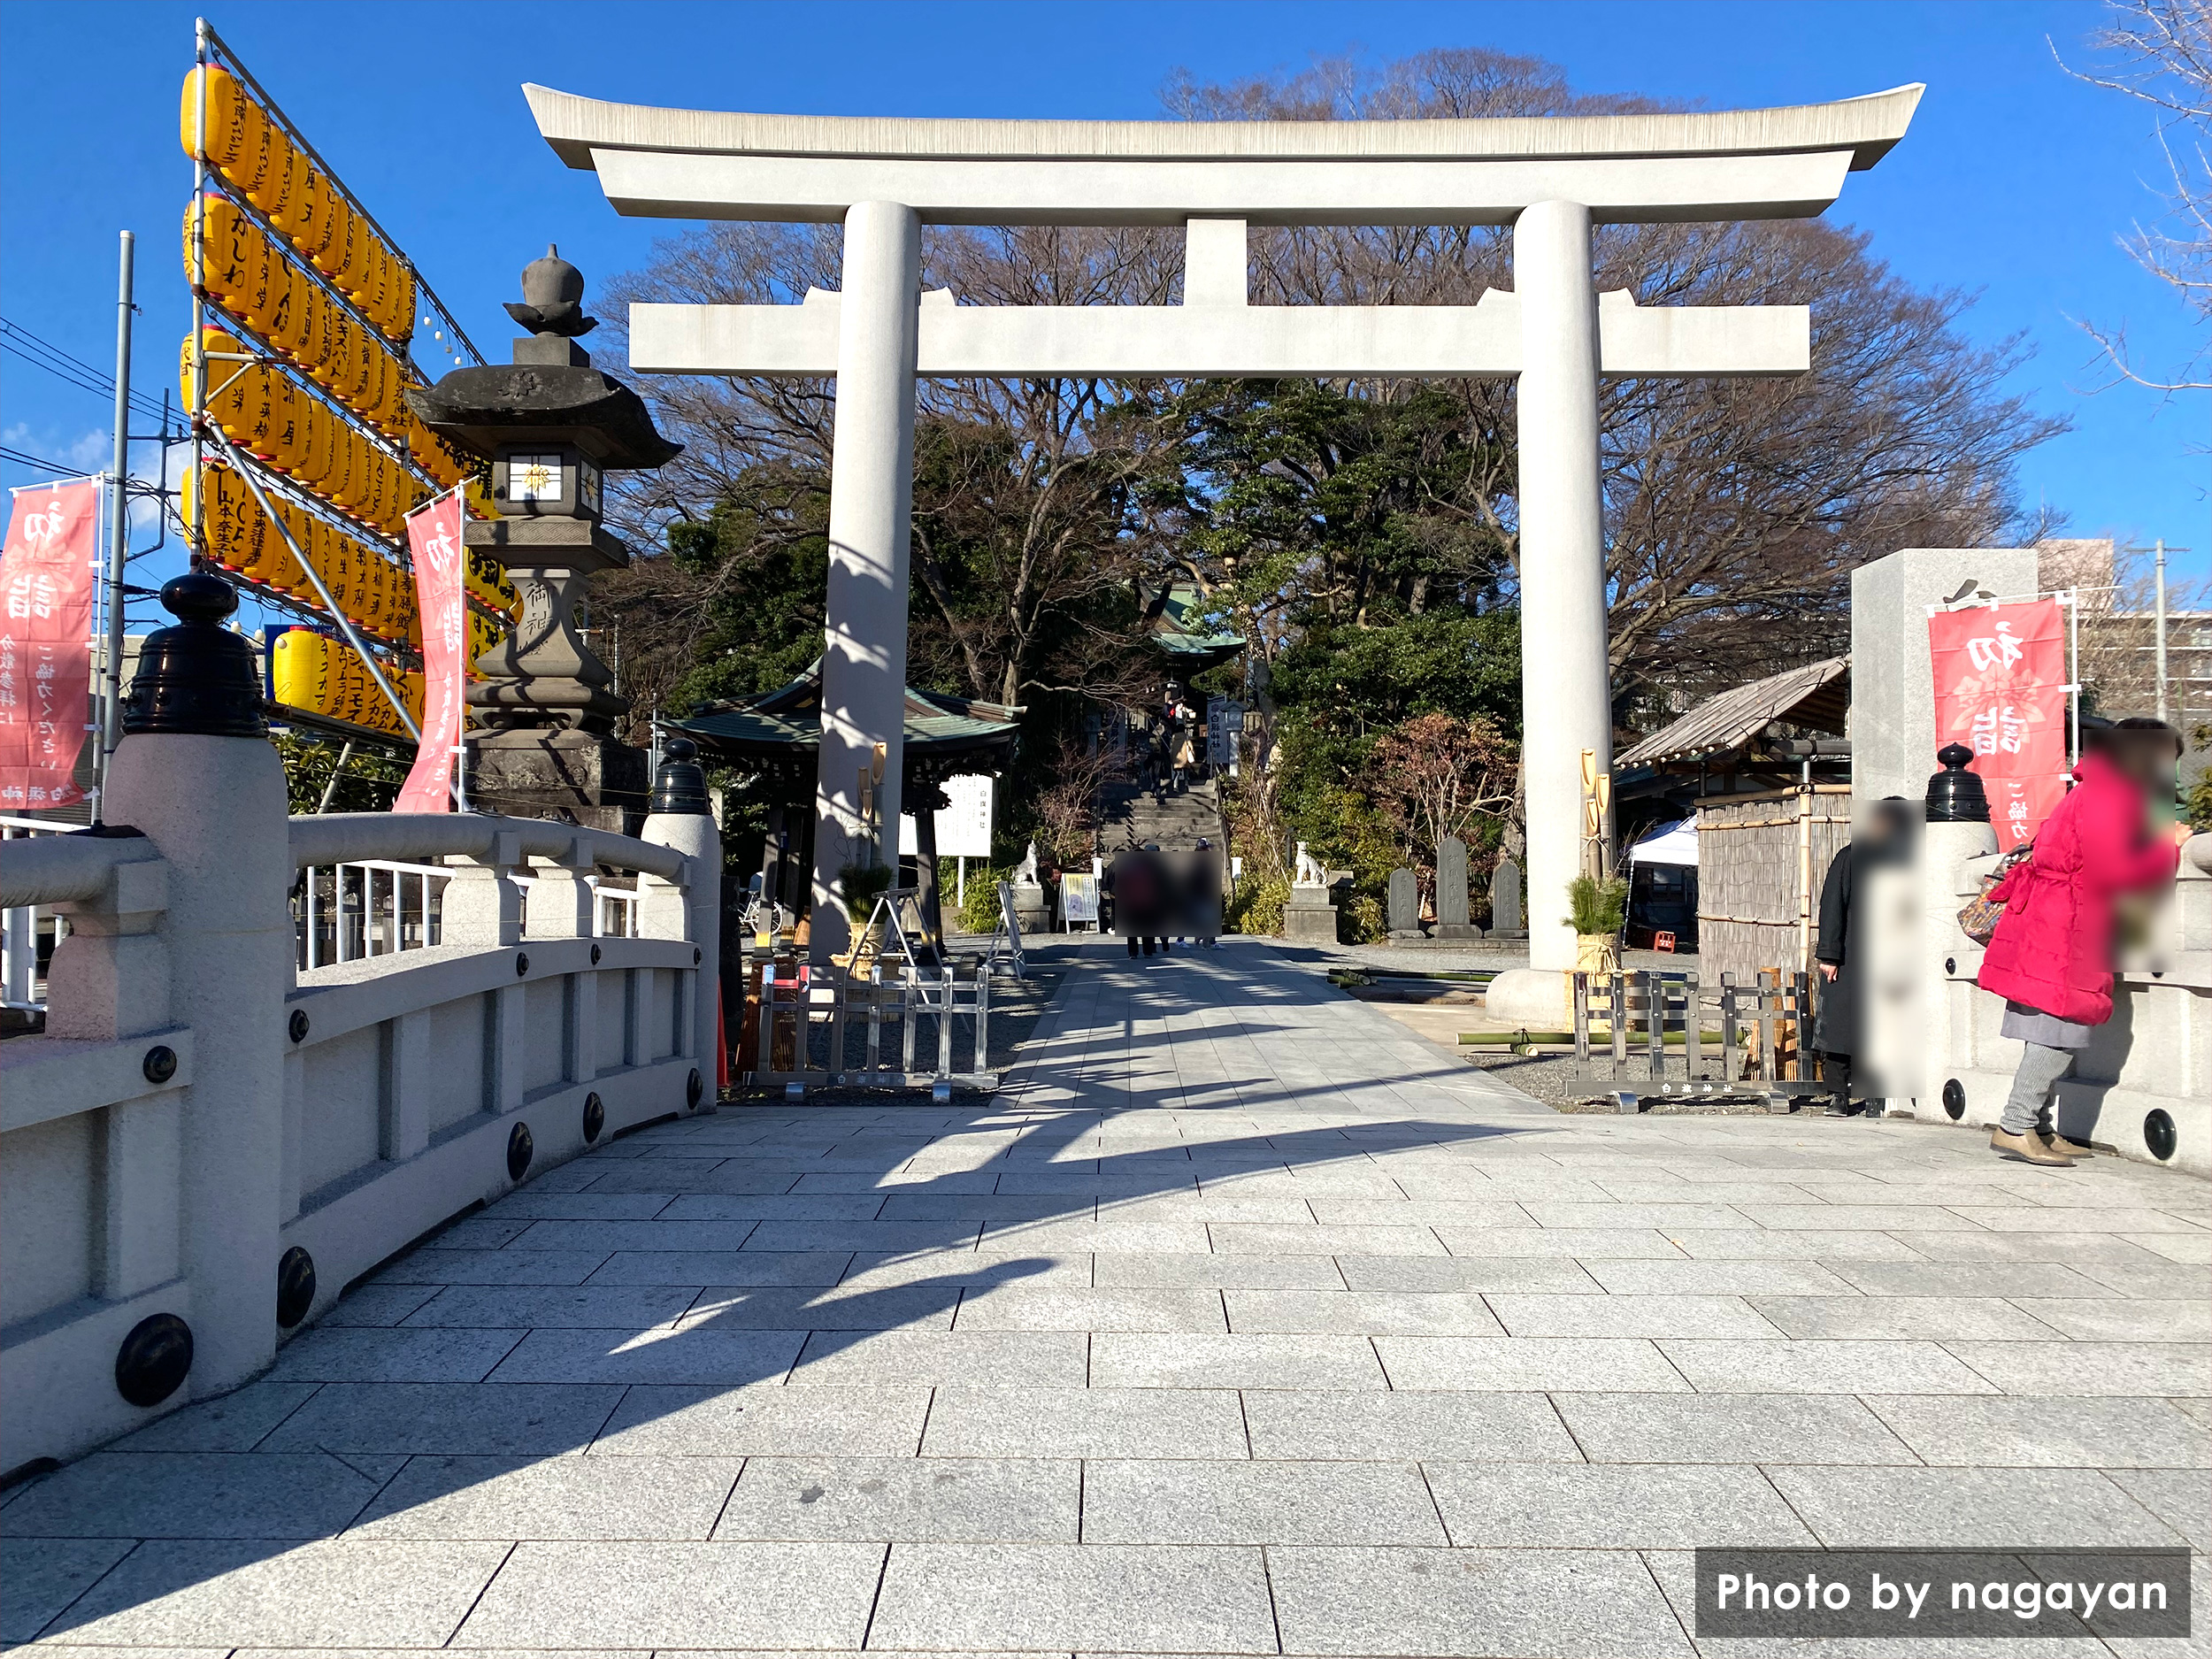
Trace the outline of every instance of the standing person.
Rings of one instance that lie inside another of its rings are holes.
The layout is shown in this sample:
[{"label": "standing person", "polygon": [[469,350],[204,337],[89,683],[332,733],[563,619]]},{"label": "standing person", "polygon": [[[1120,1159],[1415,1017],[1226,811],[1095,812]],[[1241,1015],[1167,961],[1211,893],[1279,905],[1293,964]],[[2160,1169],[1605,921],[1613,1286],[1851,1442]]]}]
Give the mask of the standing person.
[{"label": "standing person", "polygon": [[1222,900],[1220,864],[1210,838],[1201,837],[1197,841],[1189,902],[1197,949],[1216,949],[1221,922]]},{"label": "standing person", "polygon": [[1185,726],[1177,728],[1173,735],[1171,759],[1172,787],[1176,792],[1182,792],[1187,786],[1187,774],[1194,763],[1194,751],[1189,729]]},{"label": "standing person", "polygon": [[2013,867],[1987,895],[2004,907],[1978,977],[1981,987],[2007,999],[2001,1033],[2026,1045],[1991,1146],[1993,1150],[2038,1164],[2068,1166],[2078,1153],[2059,1141],[2047,1125],[2049,1092],[2111,1013],[2116,899],[2155,887],[2173,879],[2189,826],[2177,823],[2163,835],[2152,834],[2152,802],[2162,792],[2170,797],[2183,743],[2177,732],[2162,721],[2135,718],[2085,732],[2076,786],[2041,827],[2029,857]]},{"label": "standing person", "polygon": [[1850,1102],[1855,1056],[1863,1048],[1862,979],[1867,954],[1861,935],[1865,880],[1870,868],[1909,856],[1913,819],[1903,798],[1892,796],[1876,803],[1863,830],[1834,855],[1823,885],[1814,958],[1822,982],[1813,1047],[1821,1056],[1821,1078],[1832,1089],[1825,1116],[1843,1118],[1870,1109]]}]

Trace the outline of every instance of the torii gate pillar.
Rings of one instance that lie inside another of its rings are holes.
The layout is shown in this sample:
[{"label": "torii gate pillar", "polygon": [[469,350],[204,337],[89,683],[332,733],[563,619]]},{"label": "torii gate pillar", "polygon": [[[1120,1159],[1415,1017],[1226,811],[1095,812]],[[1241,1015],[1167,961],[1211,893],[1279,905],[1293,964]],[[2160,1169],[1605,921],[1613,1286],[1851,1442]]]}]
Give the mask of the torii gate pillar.
[{"label": "torii gate pillar", "polygon": [[[838,380],[834,422],[811,934],[816,959],[845,948],[848,927],[836,883],[846,864],[879,861],[895,869],[901,798],[915,419],[920,239],[919,215],[909,205],[873,201],[856,204],[847,211],[836,353]],[[881,742],[887,760],[864,819],[860,781]]]}]

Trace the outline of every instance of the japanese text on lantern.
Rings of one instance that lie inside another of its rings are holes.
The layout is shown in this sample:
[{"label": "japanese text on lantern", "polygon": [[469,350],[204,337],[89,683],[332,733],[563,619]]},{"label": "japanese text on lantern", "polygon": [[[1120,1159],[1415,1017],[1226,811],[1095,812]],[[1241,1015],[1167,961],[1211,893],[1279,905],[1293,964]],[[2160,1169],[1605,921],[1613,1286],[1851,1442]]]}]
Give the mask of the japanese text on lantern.
[{"label": "japanese text on lantern", "polygon": [[70,805],[84,798],[72,774],[84,741],[89,704],[89,647],[100,486],[95,479],[17,492],[0,560],[0,809],[21,810]]},{"label": "japanese text on lantern", "polygon": [[2068,695],[2064,623],[2057,600],[2047,600],[1933,613],[1929,618],[1939,748],[1957,741],[1973,751],[1970,769],[1983,779],[2001,850],[2029,841],[2064,794],[2067,769],[2066,720]]}]

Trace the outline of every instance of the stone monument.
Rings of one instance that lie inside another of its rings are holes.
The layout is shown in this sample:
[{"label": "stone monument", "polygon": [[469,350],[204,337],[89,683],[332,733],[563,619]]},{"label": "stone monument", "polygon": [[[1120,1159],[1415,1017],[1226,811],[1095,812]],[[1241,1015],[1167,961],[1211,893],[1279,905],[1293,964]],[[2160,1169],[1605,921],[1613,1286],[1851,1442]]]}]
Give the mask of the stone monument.
[{"label": "stone monument", "polygon": [[1479,937],[1481,930],[1471,923],[1469,902],[1468,848],[1459,837],[1443,837],[1438,847],[1436,881],[1436,936],[1441,939],[1468,940]]},{"label": "stone monument", "polygon": [[552,248],[523,273],[524,302],[506,308],[533,334],[514,341],[511,365],[461,367],[427,388],[408,388],[409,405],[432,431],[491,463],[490,495],[501,517],[465,524],[464,544],[494,556],[509,572],[522,603],[512,633],[479,659],[466,697],[479,728],[469,735],[469,799],[485,810],[634,834],[648,809],[647,755],[614,737],[615,725],[630,705],[613,690],[613,675],[577,632],[577,607],[594,572],[626,566],[630,552],[602,523],[604,473],[664,465],[683,447],[661,437],[635,392],[594,367],[576,338],[597,325],[582,309],[583,276]]},{"label": "stone monument", "polygon": [[1387,879],[1387,929],[1392,940],[1417,940],[1426,937],[1420,925],[1418,885],[1416,876],[1409,868],[1401,867],[1392,870]]},{"label": "stone monument", "polygon": [[1494,871],[1491,882],[1492,934],[1511,938],[1526,936],[1522,902],[1523,890],[1521,868],[1514,859],[1508,857],[1500,860]]}]

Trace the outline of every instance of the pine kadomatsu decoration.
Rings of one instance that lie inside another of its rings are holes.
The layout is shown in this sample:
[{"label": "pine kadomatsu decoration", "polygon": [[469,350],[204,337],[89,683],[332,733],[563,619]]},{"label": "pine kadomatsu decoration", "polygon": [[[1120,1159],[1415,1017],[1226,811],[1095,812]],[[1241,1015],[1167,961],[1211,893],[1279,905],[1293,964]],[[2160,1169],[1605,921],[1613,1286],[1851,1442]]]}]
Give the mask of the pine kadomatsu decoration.
[{"label": "pine kadomatsu decoration", "polygon": [[[421,627],[405,534],[408,513],[442,493],[461,488],[477,517],[494,517],[478,463],[429,431],[406,402],[405,388],[428,383],[410,353],[419,319],[444,355],[464,364],[482,359],[409,260],[204,20],[180,102],[180,138],[196,172],[182,223],[184,264],[194,297],[194,327],[180,349],[180,387],[193,419],[192,459],[183,490],[183,518],[197,559],[275,611],[298,617],[314,630],[284,634],[273,652],[273,695],[280,705],[379,733],[415,739],[419,725]],[[513,613],[515,591],[492,560],[472,558],[465,579],[470,661],[496,645]]]}]

